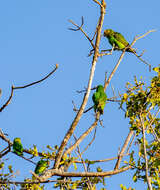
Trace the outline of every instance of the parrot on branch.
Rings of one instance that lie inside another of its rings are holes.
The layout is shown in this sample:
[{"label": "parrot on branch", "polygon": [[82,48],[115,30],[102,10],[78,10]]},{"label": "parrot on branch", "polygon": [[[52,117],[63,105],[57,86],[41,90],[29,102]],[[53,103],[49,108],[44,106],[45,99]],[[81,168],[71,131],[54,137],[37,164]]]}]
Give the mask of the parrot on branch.
[{"label": "parrot on branch", "polygon": [[142,59],[141,56],[138,56],[134,48],[130,47],[130,44],[128,42],[121,33],[116,32],[111,29],[106,29],[104,32],[104,37],[108,38],[109,43],[112,45],[114,51],[115,48],[115,50],[119,50],[123,51],[126,47],[126,51],[129,52],[134,53],[132,54],[136,55],[137,58],[145,64],[149,66],[149,71],[151,71],[151,65]]},{"label": "parrot on branch", "polygon": [[136,53],[136,52],[133,48],[129,47],[129,43],[128,42],[121,33],[116,32],[111,29],[108,29],[104,31],[104,37],[108,38],[109,43],[113,46],[111,47],[115,46],[113,47],[118,50],[122,50],[127,47],[128,47],[126,50],[126,51],[134,53]]},{"label": "parrot on branch", "polygon": [[36,173],[34,174],[41,174],[46,170],[49,165],[49,161],[47,160],[40,160],[40,162],[39,160],[37,164],[34,172]]},{"label": "parrot on branch", "polygon": [[18,155],[21,156],[23,155],[23,146],[21,142],[21,139],[19,138],[15,138],[13,142],[13,152]]},{"label": "parrot on branch", "polygon": [[99,111],[101,115],[102,113],[103,115],[103,111],[106,104],[107,96],[105,92],[104,91],[104,87],[102,85],[98,85],[95,93],[93,94],[92,99],[94,103],[94,110],[95,112]]}]

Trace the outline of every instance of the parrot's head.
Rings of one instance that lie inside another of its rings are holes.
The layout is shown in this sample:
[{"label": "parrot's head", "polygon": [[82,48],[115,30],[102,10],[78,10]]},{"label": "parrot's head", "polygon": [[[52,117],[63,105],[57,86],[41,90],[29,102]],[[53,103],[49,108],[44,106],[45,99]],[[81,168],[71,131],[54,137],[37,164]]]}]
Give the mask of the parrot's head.
[{"label": "parrot's head", "polygon": [[97,93],[99,91],[103,91],[104,93],[104,87],[102,85],[98,85],[97,87],[97,91],[96,89]]},{"label": "parrot's head", "polygon": [[15,137],[14,142],[21,143],[21,139],[20,138],[16,138]]},{"label": "parrot's head", "polygon": [[112,29],[108,29],[104,31],[104,35],[105,37],[109,37],[113,35],[114,31]]}]

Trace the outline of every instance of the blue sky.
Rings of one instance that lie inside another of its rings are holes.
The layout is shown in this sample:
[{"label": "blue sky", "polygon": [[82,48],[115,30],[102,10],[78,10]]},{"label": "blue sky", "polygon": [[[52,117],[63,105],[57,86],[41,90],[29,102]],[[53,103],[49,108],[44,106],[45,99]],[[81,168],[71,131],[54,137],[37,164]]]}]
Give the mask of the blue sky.
[{"label": "blue sky", "polygon": [[[1,128],[8,136],[12,140],[16,137],[21,137],[23,143],[26,148],[31,147],[35,143],[40,151],[45,150],[46,145],[59,145],[74,118],[75,114],[73,111],[72,99],[79,108],[83,97],[82,93],[77,95],[76,90],[82,90],[87,84],[92,58],[87,56],[91,48],[90,44],[80,32],[69,31],[68,28],[73,26],[67,20],[71,19],[77,23],[81,24],[81,16],[84,16],[84,30],[91,36],[93,35],[99,15],[99,7],[91,0],[71,0],[67,1],[39,0],[16,1],[7,0],[5,1],[0,1],[0,24],[1,28],[0,33],[0,88],[2,88],[2,96],[0,100],[1,107],[7,99],[10,93],[11,85],[20,86],[38,80],[51,71],[56,63],[60,64],[56,73],[44,82],[35,86],[29,88],[16,91],[10,105],[0,114],[1,120]],[[160,1],[155,1],[152,3],[148,1],[142,0],[129,1],[125,0],[120,1],[112,0],[106,1],[107,7],[103,29],[110,28],[122,33],[130,43],[136,35],[143,34],[151,29],[157,29],[157,31],[136,42],[135,47],[140,52],[145,49],[146,51],[143,58],[150,63],[153,67],[159,65],[159,30],[160,26],[159,22],[160,12],[159,14]],[[114,103],[110,103],[106,106],[104,115],[102,117],[105,128],[97,127],[97,135],[95,141],[83,158],[94,159],[102,159],[116,156],[118,149],[123,143],[123,141],[128,133],[128,121],[124,117],[124,113],[118,109],[118,105]],[[112,97],[111,84],[114,88],[116,94],[124,91],[126,81],[133,81],[133,76],[142,77],[148,81],[150,80],[154,73],[148,71],[148,67],[142,63],[133,55],[127,54],[121,64],[107,89],[107,93],[108,97]],[[114,52],[113,55],[101,57],[97,63],[93,87],[104,82],[104,74],[107,70],[109,76],[121,52]],[[11,153],[5,157],[10,159],[7,164],[15,162],[15,170],[20,170],[21,180],[29,174],[29,170],[34,170],[33,165],[27,163]],[[119,184],[123,183],[129,187],[130,181],[128,172],[106,179],[108,189],[120,189]],[[94,119],[93,110],[83,116],[75,132],[77,137],[90,126]],[[111,48],[107,40],[102,38],[100,45],[101,49]],[[132,185],[138,190],[142,190],[143,184],[139,183]],[[102,166],[107,170],[111,170],[113,165],[107,163]],[[92,106],[91,95],[87,107]]]}]

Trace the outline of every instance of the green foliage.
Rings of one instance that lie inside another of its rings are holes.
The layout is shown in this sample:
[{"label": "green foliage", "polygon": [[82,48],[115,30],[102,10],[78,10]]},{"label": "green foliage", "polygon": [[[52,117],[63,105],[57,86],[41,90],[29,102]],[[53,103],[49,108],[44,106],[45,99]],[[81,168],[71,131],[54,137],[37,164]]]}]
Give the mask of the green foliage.
[{"label": "green foliage", "polygon": [[[4,182],[8,182],[6,181],[11,180],[15,177],[16,173],[15,174],[11,165],[6,166],[5,164],[6,163],[1,161],[0,164],[0,181]],[[12,184],[5,184],[1,183],[0,185],[0,189],[10,190],[13,186]],[[14,186],[16,186],[15,184]]]},{"label": "green foliage", "polygon": [[122,190],[136,190],[130,187],[128,188],[122,184],[120,185],[121,189]]},{"label": "green foliage", "polygon": [[31,184],[29,183],[34,181],[31,179],[26,179],[23,181],[27,183],[25,184],[26,183],[22,184],[21,185],[21,190],[25,190],[23,189],[30,190],[44,190],[44,185],[42,185],[39,183],[36,184],[32,183]]},{"label": "green foliage", "polygon": [[148,165],[148,172],[151,179],[151,184],[152,182],[153,189],[160,189],[160,132],[160,118],[157,117],[158,110],[160,109],[160,68],[156,66],[153,70],[157,72],[157,76],[153,77],[151,81],[150,86],[146,87],[145,83],[141,79],[139,83],[135,77],[134,85],[127,83],[127,91],[123,94],[120,107],[122,107],[125,103],[126,109],[125,116],[129,118],[130,130],[135,131],[137,137],[136,144],[139,148],[138,155],[138,159],[135,159],[133,153],[130,157],[130,161],[125,163],[130,165],[134,167],[135,172],[133,176],[133,181],[136,182],[139,180],[147,181],[145,173],[144,144],[142,132],[142,125],[147,133],[145,141],[145,145],[147,153]]}]

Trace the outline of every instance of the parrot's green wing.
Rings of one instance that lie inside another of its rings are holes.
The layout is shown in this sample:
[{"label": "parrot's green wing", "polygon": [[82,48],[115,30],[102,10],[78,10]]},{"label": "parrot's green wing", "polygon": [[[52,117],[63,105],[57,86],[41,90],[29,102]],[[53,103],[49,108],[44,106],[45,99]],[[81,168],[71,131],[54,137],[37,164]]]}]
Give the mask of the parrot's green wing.
[{"label": "parrot's green wing", "polygon": [[[104,36],[108,38],[109,43],[113,46],[114,46],[115,49],[122,50],[128,46],[129,46],[129,43],[128,42],[121,33],[116,32],[111,29],[108,29],[104,31]],[[134,48],[129,47],[125,50],[128,52],[136,53],[136,52]]]},{"label": "parrot's green wing", "polygon": [[103,111],[106,103],[107,97],[104,91],[104,89],[102,85],[99,85],[97,88],[96,92],[93,94],[92,99],[94,103],[94,110],[95,112],[98,111],[101,113],[99,114],[103,114]]},{"label": "parrot's green wing", "polygon": [[92,97],[92,98],[94,105],[94,110],[96,113],[98,102],[99,104],[100,93],[99,92],[95,92]]},{"label": "parrot's green wing", "polygon": [[101,113],[99,114],[103,114],[103,111],[106,104],[107,96],[105,92],[103,91],[100,95],[99,102],[97,108],[97,110]]},{"label": "parrot's green wing", "polygon": [[97,104],[99,100],[100,96],[100,93],[99,92],[95,92],[92,97],[92,99],[95,105],[96,104]]},{"label": "parrot's green wing", "polygon": [[23,154],[23,146],[21,142],[21,139],[19,138],[15,138],[13,142],[13,152],[20,156],[24,155]]},{"label": "parrot's green wing", "polygon": [[114,32],[114,38],[120,43],[124,45],[124,47],[127,47],[129,44],[122,34],[117,32]]},{"label": "parrot's green wing", "polygon": [[35,171],[36,174],[40,174],[44,172],[49,165],[49,162],[45,160],[40,160],[37,164],[35,170]]}]

